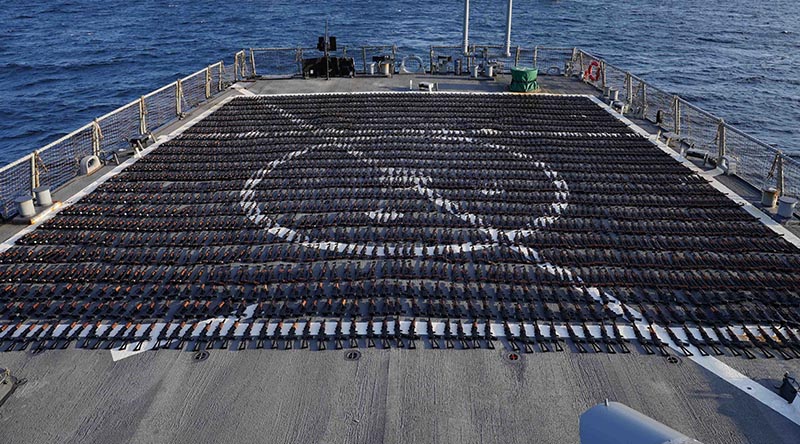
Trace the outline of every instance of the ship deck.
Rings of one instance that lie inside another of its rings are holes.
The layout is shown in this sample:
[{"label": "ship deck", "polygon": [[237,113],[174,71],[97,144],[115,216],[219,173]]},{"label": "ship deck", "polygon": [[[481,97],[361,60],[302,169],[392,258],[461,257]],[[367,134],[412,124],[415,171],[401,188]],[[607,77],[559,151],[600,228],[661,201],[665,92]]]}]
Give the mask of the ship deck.
[{"label": "ship deck", "polygon": [[[796,325],[799,252],[796,220],[780,226],[753,206],[759,194],[743,182],[686,160],[650,135],[659,131],[649,122],[624,120],[601,104],[593,87],[564,77],[541,77],[542,92],[522,95],[503,94],[508,79],[478,80],[459,77],[401,75],[324,80],[277,79],[242,82],[158,133],[145,156],[76,180],[54,193],[65,204],[58,214],[33,226],[0,225],[0,273],[6,305],[3,338],[0,365],[26,381],[0,408],[0,439],[4,442],[415,442],[578,442],[579,413],[607,399],[621,402],[703,443],[791,443],[800,435],[800,408],[778,398],[774,389],[784,372],[800,373]],[[437,93],[409,93],[409,82],[437,82]]]}]

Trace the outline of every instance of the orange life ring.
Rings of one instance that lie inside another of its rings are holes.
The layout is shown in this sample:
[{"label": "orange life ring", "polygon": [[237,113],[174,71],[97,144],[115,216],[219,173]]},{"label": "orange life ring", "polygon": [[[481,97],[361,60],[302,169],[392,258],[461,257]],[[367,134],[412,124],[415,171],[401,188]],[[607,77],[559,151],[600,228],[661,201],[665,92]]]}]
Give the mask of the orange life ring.
[{"label": "orange life ring", "polygon": [[584,73],[584,79],[587,79],[591,81],[597,81],[600,77],[601,71],[601,67],[599,62],[595,60],[590,63],[588,67]]}]

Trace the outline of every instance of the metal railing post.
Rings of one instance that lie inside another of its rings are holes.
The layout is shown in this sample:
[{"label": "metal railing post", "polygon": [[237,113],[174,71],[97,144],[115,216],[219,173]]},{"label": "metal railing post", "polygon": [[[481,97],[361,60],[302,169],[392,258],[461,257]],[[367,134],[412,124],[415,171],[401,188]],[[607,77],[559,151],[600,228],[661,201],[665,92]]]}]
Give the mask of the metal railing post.
[{"label": "metal railing post", "polygon": [[580,73],[582,75],[584,72],[584,52],[581,50],[579,54]]},{"label": "metal railing post", "polygon": [[36,161],[38,154],[38,149],[32,153],[30,157],[31,163],[30,168],[31,166],[31,191],[39,186],[39,175]]},{"label": "metal railing post", "polygon": [[632,105],[633,99],[633,94],[632,77],[630,72],[625,72],[625,85],[626,103],[628,106]]},{"label": "metal railing post", "polygon": [[93,155],[99,155],[101,148],[101,143],[103,136],[101,127],[98,120],[94,119],[92,125],[92,147]]},{"label": "metal railing post", "polygon": [[367,74],[367,52],[366,47],[362,47],[362,55],[363,69],[363,73],[366,74]]},{"label": "metal railing post", "polygon": [[647,115],[648,111],[647,92],[647,85],[644,81],[640,81],[642,100],[641,114],[640,118],[645,119]]},{"label": "metal railing post", "polygon": [[139,134],[144,135],[148,133],[147,122],[147,113],[145,97],[142,96],[139,101]]},{"label": "metal railing post", "polygon": [[[303,60],[303,49],[301,48],[296,48],[295,51],[295,61],[297,68],[297,72],[295,73],[301,76],[302,76],[303,72],[302,62]],[[346,47],[343,52],[346,53]]]},{"label": "metal railing post", "polygon": [[569,69],[569,73],[565,72],[565,74],[569,77],[570,77],[575,74],[574,73],[574,69],[579,56],[578,48],[577,47],[573,47],[572,49],[572,53],[570,59],[568,63]]},{"label": "metal railing post", "polygon": [[606,63],[604,60],[600,60],[601,76],[601,87],[604,88],[607,86],[606,77]]},{"label": "metal railing post", "polygon": [[521,53],[521,49],[520,46],[517,46],[515,54],[515,66],[518,66]]},{"label": "metal railing post", "polygon": [[176,116],[180,117],[182,114],[182,98],[183,94],[182,89],[182,82],[180,78],[176,82],[176,93],[175,100],[176,98],[175,106]]},{"label": "metal railing post", "polygon": [[673,108],[674,120],[673,133],[680,136],[681,128],[681,112],[680,99],[676,94],[673,98]]},{"label": "metal railing post", "polygon": [[257,76],[256,65],[254,53],[253,49],[251,47],[250,51],[252,72],[252,76]]},{"label": "metal railing post", "polygon": [[469,0],[465,0],[465,7],[463,27],[463,34],[462,51],[465,56],[469,56],[469,21],[470,9]]},{"label": "metal railing post", "polygon": [[239,72],[238,53],[236,53],[234,59],[234,66],[233,79],[234,83],[238,82],[239,78]]},{"label": "metal railing post", "polygon": [[211,70],[210,66],[206,68],[205,73],[205,98],[208,99],[211,97],[211,82],[212,78],[211,74]]},{"label": "metal railing post", "polygon": [[726,126],[723,119],[720,119],[718,124],[717,139],[717,150],[718,148],[717,157],[717,161],[719,165],[723,158],[726,154]]},{"label": "metal railing post", "polygon": [[779,150],[776,154],[777,158],[776,159],[777,163],[776,180],[776,185],[779,196],[783,196],[785,183],[784,182],[784,164],[783,160],[784,160],[782,152]]},{"label": "metal railing post", "polygon": [[223,78],[225,69],[224,68],[224,61],[221,60],[219,63],[219,70],[218,87],[218,91],[222,91],[223,87]]}]

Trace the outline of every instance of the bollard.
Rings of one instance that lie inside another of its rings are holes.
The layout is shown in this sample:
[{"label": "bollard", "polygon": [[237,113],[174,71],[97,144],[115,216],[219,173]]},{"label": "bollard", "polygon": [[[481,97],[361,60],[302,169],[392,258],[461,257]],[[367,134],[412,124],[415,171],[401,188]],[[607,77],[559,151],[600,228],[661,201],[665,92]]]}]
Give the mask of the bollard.
[{"label": "bollard", "polygon": [[776,204],[778,197],[778,193],[776,187],[770,187],[762,190],[761,205],[766,208],[773,208]]},{"label": "bollard", "polygon": [[17,206],[18,212],[23,218],[32,218],[36,213],[35,208],[32,197],[25,195],[21,195],[16,198],[15,202]]},{"label": "bollard", "polygon": [[53,203],[50,188],[49,186],[41,186],[33,190],[35,195],[36,201],[39,206],[50,207]]},{"label": "bollard", "polygon": [[783,196],[778,199],[778,208],[777,213],[779,217],[788,219],[792,217],[795,208],[798,201],[798,199],[791,197],[787,196]]}]

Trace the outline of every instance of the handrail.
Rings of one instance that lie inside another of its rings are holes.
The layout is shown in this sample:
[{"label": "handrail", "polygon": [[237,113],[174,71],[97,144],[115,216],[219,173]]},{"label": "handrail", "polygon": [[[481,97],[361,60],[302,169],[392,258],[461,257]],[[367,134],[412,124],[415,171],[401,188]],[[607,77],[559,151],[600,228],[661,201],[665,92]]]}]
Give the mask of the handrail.
[{"label": "handrail", "polygon": [[[181,118],[184,112],[221,91],[223,79],[239,81],[256,75],[256,53],[271,51],[280,56],[272,61],[281,66],[265,66],[267,72],[271,68],[285,69],[298,61],[304,51],[316,49],[299,47],[254,47],[235,52],[232,74],[226,78],[223,61],[217,62],[183,78],[159,88],[95,120],[0,168],[0,216],[7,217],[13,212],[8,203],[17,197],[11,193],[30,192],[39,179],[39,162],[46,168],[45,185],[57,187],[77,176],[77,160],[74,156],[95,153],[98,147],[111,148],[126,141],[125,137],[144,129],[149,133],[175,119]],[[800,196],[800,162],[771,145],[729,124],[719,117],[678,96],[653,85],[639,77],[581,48],[538,46],[530,48],[517,47],[516,56],[509,57],[517,64],[522,52],[532,52],[534,67],[542,60],[555,66],[565,66],[564,75],[581,75],[591,61],[597,61],[601,68],[597,81],[583,80],[599,89],[609,87],[619,90],[624,112],[655,122],[657,114],[667,120],[662,123],[680,141],[707,148],[718,147],[716,154],[718,163],[724,157],[736,160],[737,166],[735,174],[756,188],[768,187],[773,175],[768,170],[776,156],[783,160],[777,164],[785,186],[780,188],[781,193]],[[469,69],[481,50],[502,49],[503,45],[471,44],[465,56],[458,45],[430,45],[430,69],[433,70],[437,51],[462,58]],[[396,54],[396,45],[375,45],[360,47],[365,72],[367,51],[391,49]],[[30,176],[30,184],[19,184],[13,179]],[[149,128],[151,121],[155,123],[153,128]]]},{"label": "handrail", "polygon": [[[130,139],[143,136],[142,129],[148,134],[182,116],[182,112],[195,108],[198,104],[221,91],[224,63],[219,61],[143,96],[95,119],[91,122],[0,168],[0,216],[7,219],[17,213],[12,204],[15,198],[22,194],[32,195],[34,189],[41,183],[56,189],[78,176],[78,163],[81,157],[98,154],[103,149],[115,149],[128,144]],[[151,100],[159,108],[171,110],[169,118],[161,119],[155,127],[148,128],[148,104]],[[190,87],[177,88],[180,83]]]},{"label": "handrail", "polygon": [[[660,110],[665,118],[671,120],[671,125],[676,131],[677,140],[693,145],[710,148],[716,146],[715,158],[718,164],[725,164],[728,174],[734,174],[755,188],[760,190],[775,187],[779,194],[800,197],[800,162],[774,146],[726,122],[721,118],[678,96],[667,92],[630,73],[623,70],[584,50],[576,49],[576,56],[586,65],[585,58],[601,62],[603,85],[583,79],[598,88],[606,85],[609,72],[626,79],[630,79],[631,85],[610,85],[621,92],[625,91],[625,102],[634,106],[639,111],[637,117],[656,122],[649,117],[656,114],[654,110]],[[626,96],[630,90],[636,91],[631,98]],[[730,167],[730,160],[735,161],[735,168]],[[778,171],[771,171],[773,164]],[[636,83],[638,87],[632,87],[632,83]]]}]

